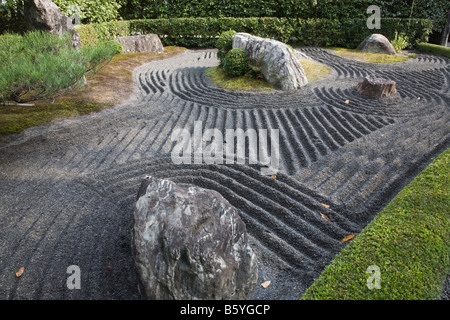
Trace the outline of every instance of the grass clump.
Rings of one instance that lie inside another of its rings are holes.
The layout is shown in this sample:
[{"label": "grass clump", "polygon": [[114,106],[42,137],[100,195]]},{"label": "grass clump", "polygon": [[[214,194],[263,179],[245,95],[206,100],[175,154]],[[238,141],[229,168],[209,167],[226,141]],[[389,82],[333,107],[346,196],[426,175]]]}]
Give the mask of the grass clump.
[{"label": "grass clump", "polygon": [[117,51],[117,47],[111,42],[102,43],[96,46],[87,46],[78,51],[72,47],[70,34],[59,37],[48,32],[34,31],[23,35],[13,34],[0,35],[0,102],[8,101],[25,102],[52,97],[64,90],[77,85],[86,73],[112,58]]},{"label": "grass clump", "polygon": [[[426,300],[439,298],[446,276],[450,271],[449,247],[450,239],[450,184],[449,171],[450,149],[447,149],[424,170],[387,205],[361,233],[346,247],[339,254],[305,293],[301,299],[334,300],[340,299],[351,300]],[[380,289],[369,289],[367,283],[370,275],[365,272],[371,264],[380,268]]]},{"label": "grass clump", "polygon": [[78,87],[66,90],[58,96],[33,102],[34,106],[8,105],[0,105],[0,141],[8,141],[8,134],[17,134],[28,128],[45,124],[57,119],[73,118],[82,115],[86,115],[124,102],[130,98],[134,90],[134,84],[132,73],[135,67],[154,60],[163,59],[182,52],[186,49],[178,47],[165,47],[163,53],[142,53],[120,54],[115,55],[108,63],[102,64],[102,68],[90,73],[86,74],[86,83],[83,87]]},{"label": "grass clump", "polygon": [[403,49],[404,49],[409,45],[408,38],[405,34],[406,33],[398,33],[396,30],[394,39],[391,42],[397,53],[401,53]]},{"label": "grass clump", "polygon": [[335,55],[350,59],[364,62],[375,63],[392,63],[401,62],[405,61],[409,59],[409,57],[376,53],[363,52],[357,49],[353,49],[341,48],[333,47],[329,49],[331,49]]}]

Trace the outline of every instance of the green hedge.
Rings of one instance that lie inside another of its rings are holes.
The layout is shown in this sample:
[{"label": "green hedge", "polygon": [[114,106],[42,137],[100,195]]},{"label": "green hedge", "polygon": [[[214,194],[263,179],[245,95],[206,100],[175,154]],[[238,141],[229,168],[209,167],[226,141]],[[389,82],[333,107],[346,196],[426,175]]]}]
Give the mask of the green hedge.
[{"label": "green hedge", "polygon": [[382,18],[416,18],[433,20],[435,31],[441,32],[445,24],[446,14],[450,8],[450,2],[446,0],[413,1],[409,0],[226,0],[143,0],[120,0],[122,6],[119,11],[123,20],[140,19],[173,18],[188,17],[297,17],[304,19],[308,18],[331,19],[341,20],[346,19],[367,19],[369,15],[366,11],[370,5],[376,5],[381,8]]},{"label": "green hedge", "polygon": [[[240,32],[247,32],[257,36],[273,38],[286,43],[304,46],[336,46],[350,48],[355,48],[366,37],[372,33],[381,33],[390,39],[394,39],[396,31],[405,33],[413,44],[420,42],[427,42],[432,26],[431,21],[422,19],[406,19],[386,18],[381,21],[381,30],[371,30],[366,27],[366,19],[347,19],[340,21],[333,19],[303,19],[256,17],[253,18],[183,18],[134,20],[109,22],[97,24],[84,25],[77,27],[81,34],[89,34],[85,30],[92,27],[95,31],[95,35],[99,41],[110,40],[117,36],[152,33],[159,34],[164,46],[203,47],[215,47],[218,36],[223,32],[231,29]],[[96,41],[91,39],[81,39],[85,42]]]},{"label": "green hedge", "polygon": [[[101,22],[119,20],[146,19],[210,17],[214,18],[231,17],[239,18],[258,17],[285,17],[305,19],[325,19],[343,21],[349,19],[367,19],[369,15],[366,10],[371,5],[378,5],[381,9],[382,18],[401,18],[406,19],[410,17],[418,19],[428,19],[433,21],[433,30],[440,34],[443,29],[446,21],[446,14],[450,8],[450,2],[446,0],[416,1],[408,0],[226,0],[132,0],[55,0],[54,2],[60,6],[63,12],[70,16],[74,13],[73,4],[80,9],[79,14],[83,22]],[[0,4],[0,33],[24,31],[23,0],[2,0]]]},{"label": "green hedge", "polygon": [[424,52],[428,52],[437,54],[442,55],[448,58],[450,58],[450,47],[444,47],[444,46],[427,43],[419,43],[416,47],[417,50]]}]

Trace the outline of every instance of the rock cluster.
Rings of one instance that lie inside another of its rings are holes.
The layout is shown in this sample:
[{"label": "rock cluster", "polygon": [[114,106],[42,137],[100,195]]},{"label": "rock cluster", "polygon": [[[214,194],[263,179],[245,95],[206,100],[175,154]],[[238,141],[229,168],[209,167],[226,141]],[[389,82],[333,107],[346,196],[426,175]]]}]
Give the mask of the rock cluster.
[{"label": "rock cluster", "polygon": [[251,64],[260,68],[262,73],[266,80],[276,88],[288,91],[300,88],[308,83],[305,73],[300,63],[297,59],[292,49],[282,42],[270,39],[253,36],[247,33],[237,33],[233,38],[233,48],[239,48],[244,50],[248,56]]},{"label": "rock cluster", "polygon": [[141,185],[134,211],[133,253],[141,297],[148,299],[243,299],[252,290],[257,278],[256,257],[248,243],[246,228],[236,209],[232,206],[216,191],[203,189],[196,186],[177,184],[167,180],[146,177]]}]

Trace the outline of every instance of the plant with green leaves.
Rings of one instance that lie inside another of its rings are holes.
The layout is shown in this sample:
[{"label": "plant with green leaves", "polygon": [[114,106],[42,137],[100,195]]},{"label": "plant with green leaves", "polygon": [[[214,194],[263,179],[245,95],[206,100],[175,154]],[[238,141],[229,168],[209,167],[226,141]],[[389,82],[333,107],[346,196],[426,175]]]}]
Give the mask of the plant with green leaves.
[{"label": "plant with green leaves", "polygon": [[220,64],[223,65],[225,56],[232,48],[232,38],[236,33],[236,31],[230,29],[230,30],[221,33],[217,41],[216,46],[218,50],[217,54],[220,61]]},{"label": "plant with green leaves", "polygon": [[24,102],[53,97],[64,90],[77,85],[86,73],[112,58],[119,48],[113,42],[107,42],[94,46],[87,46],[78,51],[71,46],[71,34],[66,34],[60,37],[47,32],[36,31],[27,33],[22,36],[15,34],[8,34],[0,36],[0,101],[9,101]]},{"label": "plant with green leaves", "polygon": [[80,18],[83,23],[95,23],[108,21],[112,21],[120,18],[119,10],[121,6],[121,1],[115,0],[53,0],[53,2],[59,6],[62,12],[70,16],[77,14]]},{"label": "plant with green leaves", "polygon": [[395,32],[395,36],[393,40],[391,40],[391,43],[395,49],[397,53],[399,53],[409,45],[408,38],[405,34],[406,33],[398,33],[396,30]]},{"label": "plant with green leaves", "polygon": [[232,76],[241,76],[248,72],[250,68],[248,57],[246,53],[243,49],[236,48],[230,50],[225,56],[223,60],[223,69],[227,75]]}]

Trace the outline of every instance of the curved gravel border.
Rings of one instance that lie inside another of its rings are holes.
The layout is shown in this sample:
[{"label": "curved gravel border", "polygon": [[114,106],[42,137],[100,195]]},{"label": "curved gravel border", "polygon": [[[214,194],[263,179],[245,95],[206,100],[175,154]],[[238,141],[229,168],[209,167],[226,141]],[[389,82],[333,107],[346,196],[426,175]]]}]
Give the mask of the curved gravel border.
[{"label": "curved gravel border", "polygon": [[[319,48],[301,48],[304,53],[333,69],[332,75],[294,92],[247,93],[230,91],[213,86],[204,75],[204,69],[218,64],[216,50],[189,50],[179,56],[146,64],[136,69],[133,76],[140,91],[127,103],[99,113],[28,130],[0,150],[0,299],[139,299],[130,251],[132,209],[142,176],[149,174],[218,190],[241,213],[260,261],[260,282],[271,280],[269,288],[256,287],[250,299],[297,299],[345,245],[341,240],[349,234],[356,234],[437,154],[449,145],[450,62],[447,58],[419,54],[417,59],[389,65],[378,65],[343,59]],[[275,128],[280,130],[280,171],[275,179],[260,175],[260,165],[173,165],[169,155],[174,145],[169,134],[178,127],[192,131],[196,121],[203,121],[205,128],[232,129],[262,129]],[[397,81],[398,94],[381,102],[359,96],[353,87],[366,75],[389,77]],[[66,285],[69,265],[78,265],[81,271],[81,290],[69,290]],[[18,279],[15,274],[21,266],[26,268]],[[332,222],[325,220],[320,214],[325,214]]]}]

